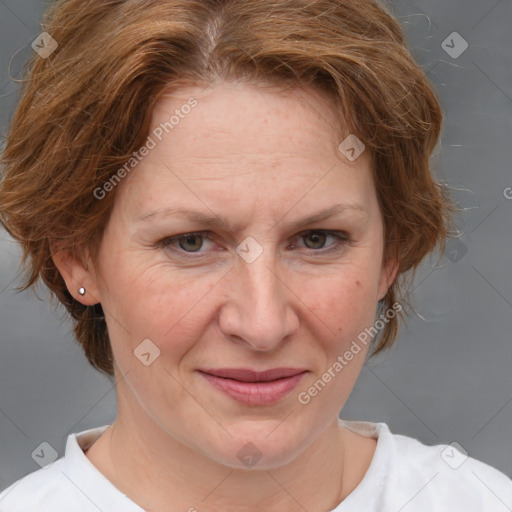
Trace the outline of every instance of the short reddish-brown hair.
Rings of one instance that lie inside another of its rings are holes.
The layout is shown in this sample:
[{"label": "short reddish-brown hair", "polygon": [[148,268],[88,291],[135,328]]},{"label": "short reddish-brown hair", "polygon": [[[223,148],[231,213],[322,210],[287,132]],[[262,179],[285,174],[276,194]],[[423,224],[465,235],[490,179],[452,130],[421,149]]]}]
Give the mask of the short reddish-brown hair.
[{"label": "short reddish-brown hair", "polygon": [[[113,376],[112,352],[101,305],[88,307],[73,299],[53,261],[50,250],[56,243],[80,257],[86,248],[95,256],[116,195],[114,190],[99,201],[93,191],[105,184],[148,136],[153,107],[163,92],[186,85],[207,84],[216,78],[290,86],[311,86],[329,96],[339,108],[340,124],[364,143],[371,157],[372,171],[384,221],[385,246],[384,261],[396,260],[400,276],[412,275],[423,258],[438,246],[443,250],[453,208],[446,189],[432,178],[429,161],[441,131],[442,113],[430,83],[409,52],[401,26],[380,3],[371,0],[109,0],[58,0],[46,14],[43,27],[59,45],[47,59],[33,54],[2,157],[3,179],[0,185],[0,220],[10,234],[22,244],[28,275],[23,287],[27,288],[41,278],[69,312],[75,324],[75,334],[92,366]],[[399,320],[393,317],[374,341],[372,355],[392,345],[397,335]],[[407,289],[398,278],[390,288],[382,304],[389,309],[399,299],[407,304]]]}]

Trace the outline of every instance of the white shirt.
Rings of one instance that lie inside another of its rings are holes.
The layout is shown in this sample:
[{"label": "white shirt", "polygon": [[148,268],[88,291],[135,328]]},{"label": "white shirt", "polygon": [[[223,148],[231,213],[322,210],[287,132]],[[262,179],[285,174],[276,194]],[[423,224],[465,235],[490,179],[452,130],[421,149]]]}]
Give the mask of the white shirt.
[{"label": "white shirt", "polygon": [[[471,457],[467,458],[450,445],[428,446],[413,438],[392,434],[386,424],[343,420],[339,419],[341,425],[364,436],[377,439],[377,447],[371,463],[361,482],[332,512],[512,512],[512,480],[496,469]],[[69,435],[64,457],[20,479],[0,494],[0,512],[144,512],[144,510],[119,491],[88,459],[83,452],[107,429],[107,425]]]}]

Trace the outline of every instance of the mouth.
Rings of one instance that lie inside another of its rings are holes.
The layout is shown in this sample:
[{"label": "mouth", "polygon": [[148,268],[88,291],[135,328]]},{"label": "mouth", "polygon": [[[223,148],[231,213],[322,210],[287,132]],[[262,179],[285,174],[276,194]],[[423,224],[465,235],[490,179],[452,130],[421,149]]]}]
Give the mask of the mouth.
[{"label": "mouth", "polygon": [[233,369],[226,368],[222,369],[209,369],[199,370],[200,374],[214,387],[239,402],[246,405],[267,405],[278,402],[294,389],[307,372],[305,368],[275,368],[263,371],[256,371],[251,369],[241,368]]}]

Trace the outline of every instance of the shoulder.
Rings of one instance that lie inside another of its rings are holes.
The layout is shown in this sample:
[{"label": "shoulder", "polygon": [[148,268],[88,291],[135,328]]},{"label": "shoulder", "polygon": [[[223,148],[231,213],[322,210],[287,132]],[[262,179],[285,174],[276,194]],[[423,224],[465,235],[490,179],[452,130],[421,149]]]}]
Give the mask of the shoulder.
[{"label": "shoulder", "polygon": [[5,512],[63,512],[69,510],[70,502],[74,505],[83,507],[84,512],[91,510],[91,502],[87,503],[85,498],[73,484],[64,471],[64,458],[60,458],[51,464],[32,473],[18,480],[0,494],[0,511]]},{"label": "shoulder", "polygon": [[401,497],[404,502],[409,501],[436,507],[435,510],[455,510],[463,507],[465,511],[510,511],[512,507],[512,480],[494,467],[472,457],[457,443],[432,445],[426,445],[418,440],[404,435],[390,434],[390,447],[394,462],[393,466],[396,488],[401,488]]},{"label": "shoulder", "polygon": [[0,494],[0,512],[69,512],[74,511],[85,512],[103,510],[110,512],[125,512],[142,510],[132,503],[109,482],[85,456],[84,451],[93,444],[106,429],[108,425],[69,435],[65,450],[65,455],[52,463],[20,479],[11,485]]},{"label": "shoulder", "polygon": [[371,501],[371,506],[366,509],[388,512],[398,510],[420,512],[452,512],[457,509],[466,512],[510,512],[512,508],[512,480],[503,473],[483,462],[469,456],[462,447],[452,444],[427,445],[414,438],[392,433],[385,423],[342,421],[343,425],[363,436],[377,439],[377,446],[370,466],[361,483],[347,502],[345,510],[355,510]]}]

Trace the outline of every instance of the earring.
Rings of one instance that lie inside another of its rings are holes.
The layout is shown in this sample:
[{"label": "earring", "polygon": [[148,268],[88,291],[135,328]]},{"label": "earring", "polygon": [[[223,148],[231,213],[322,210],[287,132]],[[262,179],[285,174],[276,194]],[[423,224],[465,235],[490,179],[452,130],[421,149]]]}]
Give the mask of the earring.
[{"label": "earring", "polygon": [[80,287],[78,291],[79,295],[83,296],[84,294],[85,296],[86,291],[84,287]]}]

